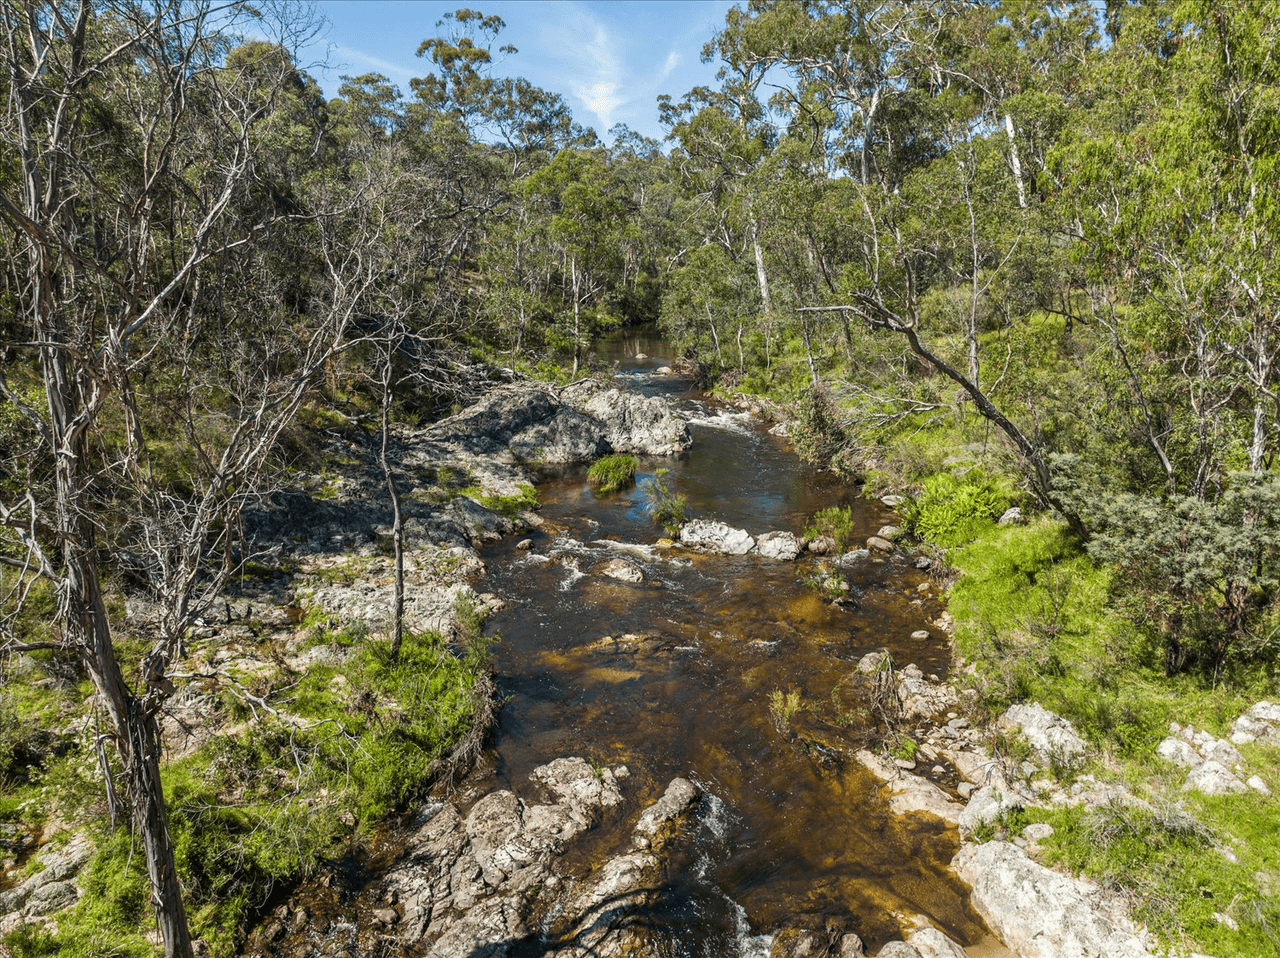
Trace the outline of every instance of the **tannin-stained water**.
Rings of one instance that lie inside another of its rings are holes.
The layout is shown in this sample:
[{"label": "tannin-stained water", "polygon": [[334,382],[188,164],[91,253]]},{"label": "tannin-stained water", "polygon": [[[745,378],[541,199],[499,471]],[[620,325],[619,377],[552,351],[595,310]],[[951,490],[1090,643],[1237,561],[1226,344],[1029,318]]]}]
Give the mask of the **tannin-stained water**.
[{"label": "tannin-stained water", "polygon": [[[842,735],[859,724],[849,680],[861,655],[887,646],[900,665],[915,662],[927,673],[944,674],[949,658],[946,643],[929,624],[942,607],[916,590],[924,578],[904,556],[864,560],[850,575],[856,604],[836,607],[799,579],[815,568],[813,558],[790,563],[652,547],[662,533],[649,519],[642,488],[660,467],[689,502],[690,516],[720,520],[756,535],[776,529],[800,533],[814,511],[840,503],[852,507],[857,537],[866,538],[891,518],[886,509],[801,464],[785,443],[745,416],[717,405],[678,379],[654,375],[665,347],[655,338],[621,337],[612,344],[623,386],[670,395],[690,422],[695,444],[683,459],[642,459],[635,491],[598,498],[579,469],[538,487],[544,521],[527,553],[508,540],[487,553],[487,588],[508,602],[487,626],[501,637],[494,661],[503,704],[488,784],[526,791],[529,771],[558,757],[577,754],[609,766],[628,765],[628,807],[606,821],[596,838],[595,855],[620,848],[636,810],[655,799],[675,775],[692,778],[706,789],[693,839],[679,849],[648,922],[655,953],[674,956],[767,955],[770,933],[785,925],[819,927],[833,919],[874,945],[901,935],[902,919],[921,914],[961,942],[974,943],[986,934],[946,866],[957,849],[955,834],[928,820],[891,817],[875,780],[849,757],[779,728],[770,707],[774,694],[799,693],[807,725]],[[641,567],[644,581],[630,584],[599,574],[600,565],[619,556]],[[910,635],[929,628],[933,637],[921,643]],[[634,360],[640,350],[656,358]]]}]

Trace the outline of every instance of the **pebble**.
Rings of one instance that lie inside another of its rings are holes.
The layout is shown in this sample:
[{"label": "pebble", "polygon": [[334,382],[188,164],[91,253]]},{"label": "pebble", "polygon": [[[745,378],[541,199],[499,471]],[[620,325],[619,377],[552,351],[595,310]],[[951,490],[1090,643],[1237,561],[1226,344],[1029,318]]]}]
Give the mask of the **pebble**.
[{"label": "pebble", "polygon": [[1245,781],[1248,786],[1259,793],[1264,796],[1270,796],[1272,792],[1260,776],[1254,775]]},{"label": "pebble", "polygon": [[517,549],[523,551],[527,551],[532,548],[533,543],[531,539],[527,538],[518,542],[516,546]]},{"label": "pebble", "polygon": [[912,640],[923,641],[929,639],[930,633],[926,630],[916,630],[911,635]]}]

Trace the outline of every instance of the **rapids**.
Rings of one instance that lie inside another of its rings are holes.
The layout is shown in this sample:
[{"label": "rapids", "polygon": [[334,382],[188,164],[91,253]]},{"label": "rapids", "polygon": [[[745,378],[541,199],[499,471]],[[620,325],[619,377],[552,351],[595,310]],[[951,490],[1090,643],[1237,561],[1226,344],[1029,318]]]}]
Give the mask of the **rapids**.
[{"label": "rapids", "polygon": [[[966,945],[981,942],[987,931],[968,907],[965,889],[946,867],[959,846],[956,832],[928,819],[892,817],[874,779],[838,747],[865,731],[866,716],[847,681],[862,654],[887,647],[901,666],[913,662],[927,673],[946,675],[949,647],[932,622],[942,610],[907,554],[868,558],[848,573],[855,602],[837,608],[799,580],[817,561],[776,562],[754,555],[731,557],[654,547],[662,533],[648,518],[642,487],[660,467],[689,502],[690,517],[717,519],[756,535],[776,529],[801,533],[811,513],[837,503],[852,507],[857,543],[894,518],[887,508],[805,465],[760,423],[690,388],[689,382],[654,372],[670,358],[660,338],[621,335],[605,346],[620,385],[671,398],[689,421],[695,445],[683,460],[641,459],[636,490],[597,498],[580,467],[549,478],[538,487],[544,525],[531,534],[532,548],[521,552],[514,536],[488,549],[486,588],[507,602],[486,627],[500,637],[493,660],[503,703],[493,753],[468,783],[470,792],[520,787],[532,769],[561,756],[580,755],[605,765],[626,764],[633,773],[626,790],[630,812],[654,800],[673,776],[689,776],[707,791],[693,837],[676,851],[657,907],[644,916],[656,954],[713,958],[767,955],[772,935],[781,927],[822,928],[829,920],[861,935],[870,949],[901,935],[902,924],[918,914]],[[617,851],[627,834],[625,811],[600,827],[580,867]],[[771,702],[798,692],[807,734],[776,723]],[[640,567],[644,581],[625,583],[592,571],[620,555]],[[921,629],[931,631],[925,642],[910,638]]]}]

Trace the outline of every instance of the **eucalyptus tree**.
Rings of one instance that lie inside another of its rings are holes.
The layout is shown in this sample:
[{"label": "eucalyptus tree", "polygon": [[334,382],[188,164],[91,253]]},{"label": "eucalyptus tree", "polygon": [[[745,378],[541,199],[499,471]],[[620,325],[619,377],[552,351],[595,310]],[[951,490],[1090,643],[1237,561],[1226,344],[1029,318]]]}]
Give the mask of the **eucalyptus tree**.
[{"label": "eucalyptus tree", "polygon": [[600,321],[595,311],[620,260],[618,230],[626,222],[626,205],[609,168],[607,155],[602,149],[561,149],[550,162],[524,181],[525,194],[537,205],[542,231],[559,264],[550,292],[566,300],[571,321],[566,331],[572,353],[572,370],[575,375],[580,369],[584,344]]},{"label": "eucalyptus tree", "polygon": [[[345,331],[349,304],[312,286],[291,288],[310,308],[293,312],[259,272],[272,251],[258,248],[269,233],[288,233],[308,218],[304,188],[290,196],[272,188],[270,168],[300,170],[304,163],[287,154],[301,142],[314,153],[323,123],[297,130],[307,86],[285,53],[258,45],[236,52],[230,34],[251,15],[258,31],[298,26],[264,19],[244,8],[171,0],[149,4],[69,2],[0,4],[7,84],[0,133],[17,166],[0,182],[0,215],[10,228],[11,293],[23,328],[0,382],[7,414],[25,419],[31,444],[25,467],[6,459],[0,560],[17,570],[16,601],[38,577],[57,594],[58,645],[71,649],[85,666],[110,722],[130,814],[144,853],[156,916],[167,956],[193,953],[161,786],[158,715],[182,659],[189,627],[215,597],[227,569],[210,560],[227,546],[239,505],[253,494],[276,439]],[[111,555],[129,557],[161,609],[149,647],[133,677],[122,668],[116,645],[120,623],[106,602],[103,578]],[[231,381],[209,381],[210,367],[230,374]],[[8,649],[25,646],[8,634]]]}]

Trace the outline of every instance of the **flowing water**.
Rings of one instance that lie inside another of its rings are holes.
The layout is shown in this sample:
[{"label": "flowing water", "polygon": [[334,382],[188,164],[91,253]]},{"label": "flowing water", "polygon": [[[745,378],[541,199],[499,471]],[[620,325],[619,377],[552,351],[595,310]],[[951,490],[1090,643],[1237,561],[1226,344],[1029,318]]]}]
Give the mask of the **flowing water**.
[{"label": "flowing water", "polygon": [[[526,553],[508,539],[487,553],[488,588],[508,602],[487,626],[501,636],[494,658],[503,705],[493,761],[481,774],[482,784],[525,790],[529,771],[560,756],[579,755],[610,766],[628,765],[628,809],[604,823],[592,853],[619,850],[636,810],[656,798],[675,775],[696,780],[706,791],[694,837],[678,850],[656,908],[647,917],[658,953],[674,956],[767,956],[771,933],[782,926],[821,927],[830,920],[858,933],[872,946],[901,935],[901,918],[922,915],[963,943],[977,943],[986,934],[946,866],[957,849],[956,834],[925,820],[891,817],[874,779],[830,742],[854,741],[865,715],[850,679],[862,654],[887,646],[899,664],[914,662],[927,673],[944,675],[950,657],[944,639],[912,640],[941,610],[907,556],[865,560],[850,576],[855,602],[836,607],[798,579],[816,566],[812,557],[793,563],[660,549],[641,489],[660,467],[689,502],[691,517],[713,518],[758,534],[776,529],[800,533],[812,512],[835,504],[851,506],[858,539],[892,519],[886,508],[800,463],[784,442],[743,414],[720,406],[679,379],[653,373],[665,361],[662,341],[629,335],[609,343],[620,385],[670,397],[690,423],[694,447],[682,459],[641,459],[637,490],[598,498],[578,469],[539,485],[543,525]],[[770,708],[773,695],[795,692],[803,704],[804,733],[778,727]],[[645,580],[633,585],[592,571],[619,555],[639,565]]]}]

